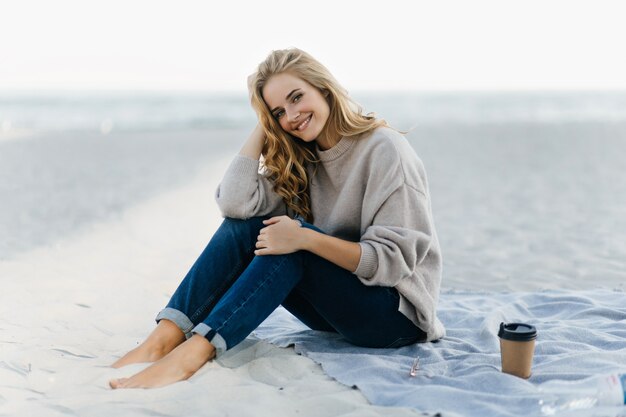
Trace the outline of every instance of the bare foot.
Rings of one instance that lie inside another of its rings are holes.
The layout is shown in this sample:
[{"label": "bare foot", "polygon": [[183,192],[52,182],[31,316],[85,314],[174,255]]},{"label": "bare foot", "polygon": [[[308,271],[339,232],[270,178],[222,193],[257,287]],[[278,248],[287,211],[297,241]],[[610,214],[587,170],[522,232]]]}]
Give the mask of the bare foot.
[{"label": "bare foot", "polygon": [[208,361],[215,357],[215,347],[204,337],[196,334],[186,341],[177,347],[164,357],[137,374],[129,378],[122,378],[109,381],[109,385],[114,389],[123,388],[155,388],[171,384],[180,381],[188,379]]},{"label": "bare foot", "polygon": [[155,329],[142,344],[135,348],[111,365],[114,368],[119,368],[133,363],[154,362],[159,360],[169,353],[180,344],[185,341],[185,334],[179,329],[177,325],[166,319],[160,321]]}]

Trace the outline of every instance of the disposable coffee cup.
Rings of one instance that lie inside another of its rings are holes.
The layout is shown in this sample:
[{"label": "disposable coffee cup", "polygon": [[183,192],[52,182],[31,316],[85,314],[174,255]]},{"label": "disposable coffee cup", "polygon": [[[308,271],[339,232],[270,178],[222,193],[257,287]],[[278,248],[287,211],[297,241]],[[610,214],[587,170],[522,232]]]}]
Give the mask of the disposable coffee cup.
[{"label": "disposable coffee cup", "polygon": [[514,375],[525,379],[530,378],[535,345],[535,340],[537,336],[537,331],[535,327],[531,325],[522,323],[501,323],[498,334],[500,340],[501,356],[502,372]]}]

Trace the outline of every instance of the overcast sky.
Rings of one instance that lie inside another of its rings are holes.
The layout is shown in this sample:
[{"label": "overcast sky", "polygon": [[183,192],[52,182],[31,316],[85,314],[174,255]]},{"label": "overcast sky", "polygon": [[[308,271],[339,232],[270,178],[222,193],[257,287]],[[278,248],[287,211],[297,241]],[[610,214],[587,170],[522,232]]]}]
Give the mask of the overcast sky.
[{"label": "overcast sky", "polygon": [[401,0],[236,1],[82,0],[0,0],[0,90],[103,89],[225,91],[246,91],[245,78],[271,50],[294,46],[304,49],[322,62],[348,90],[451,90],[626,89],[625,2],[600,0],[526,0],[522,1],[490,0],[433,1]]}]

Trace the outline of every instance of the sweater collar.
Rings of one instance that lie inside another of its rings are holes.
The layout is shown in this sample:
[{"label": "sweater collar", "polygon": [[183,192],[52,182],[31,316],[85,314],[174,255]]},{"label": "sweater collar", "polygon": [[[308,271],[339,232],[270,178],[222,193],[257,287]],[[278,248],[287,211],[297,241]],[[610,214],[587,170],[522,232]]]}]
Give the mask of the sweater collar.
[{"label": "sweater collar", "polygon": [[331,148],[327,150],[322,150],[316,145],[316,149],[318,157],[321,162],[326,162],[334,160],[338,158],[346,152],[353,145],[354,141],[349,137],[345,136],[340,139],[340,141]]}]

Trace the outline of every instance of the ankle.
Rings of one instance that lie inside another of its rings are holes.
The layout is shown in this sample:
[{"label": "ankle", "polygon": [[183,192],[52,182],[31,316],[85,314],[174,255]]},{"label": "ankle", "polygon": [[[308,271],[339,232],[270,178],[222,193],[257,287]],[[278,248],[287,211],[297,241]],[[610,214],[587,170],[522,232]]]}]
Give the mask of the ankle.
[{"label": "ankle", "polygon": [[149,341],[151,342],[145,341],[140,348],[145,351],[151,360],[154,361],[159,359],[168,353],[171,349],[168,350],[165,344],[154,341]]},{"label": "ankle", "polygon": [[195,333],[185,344],[185,347],[189,354],[187,357],[191,359],[195,362],[202,362],[203,364],[215,358],[216,354],[216,349],[213,344],[204,337]]},{"label": "ankle", "polygon": [[176,324],[166,319],[162,319],[159,323],[156,328],[149,337],[145,340],[144,344],[148,347],[152,349],[165,351],[167,353],[185,341],[186,337],[185,335]]}]

